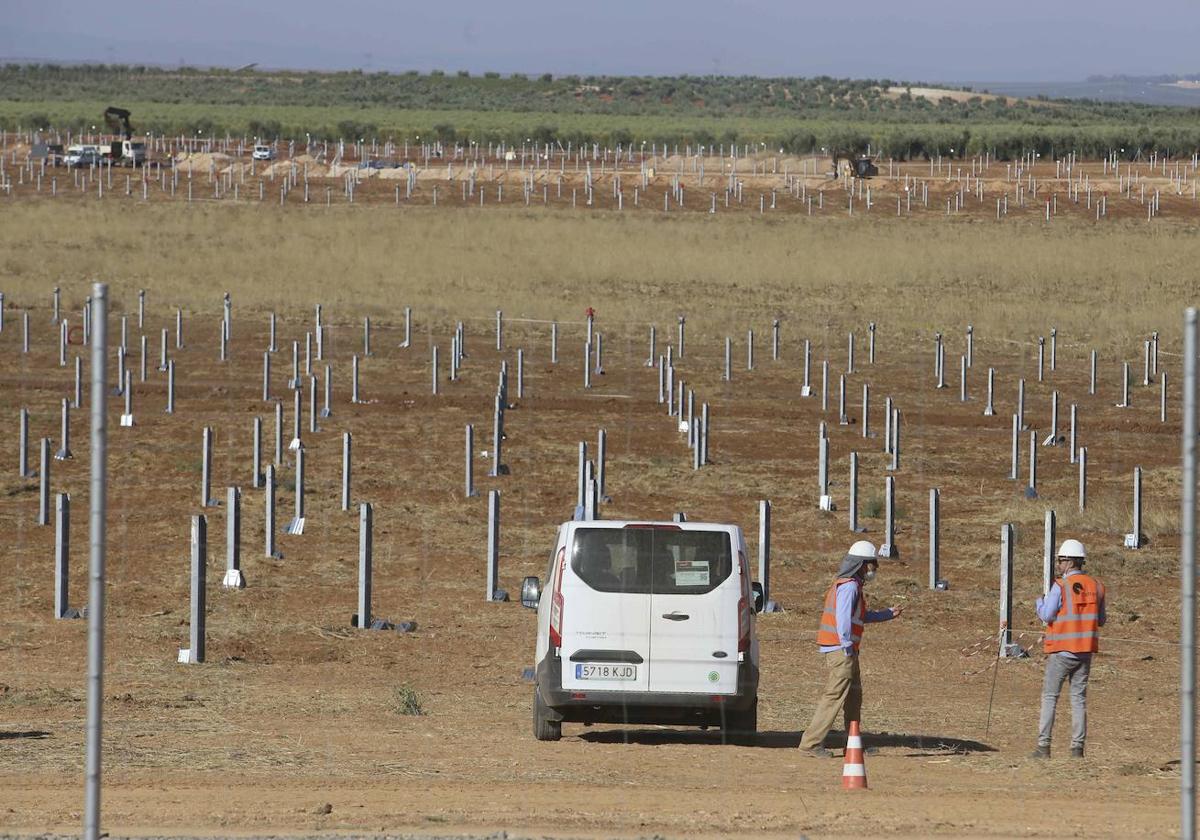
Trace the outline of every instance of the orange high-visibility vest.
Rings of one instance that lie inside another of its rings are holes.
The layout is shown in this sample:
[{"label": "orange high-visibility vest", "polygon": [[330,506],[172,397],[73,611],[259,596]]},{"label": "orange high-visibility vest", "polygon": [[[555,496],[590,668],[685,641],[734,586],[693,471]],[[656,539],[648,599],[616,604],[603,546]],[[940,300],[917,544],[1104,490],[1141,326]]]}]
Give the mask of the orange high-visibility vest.
[{"label": "orange high-visibility vest", "polygon": [[826,595],[817,635],[817,645],[822,646],[840,646],[842,643],[837,630],[836,608],[837,588],[844,583],[852,583],[856,585],[857,603],[852,613],[851,639],[854,652],[858,653],[865,621],[866,607],[865,598],[861,586],[856,578],[841,578],[834,581]]},{"label": "orange high-visibility vest", "polygon": [[1060,607],[1055,619],[1048,625],[1044,637],[1044,649],[1046,653],[1062,652],[1083,653],[1098,652],[1100,608],[1104,600],[1104,587],[1098,580],[1080,572],[1057,580],[1062,595]]}]

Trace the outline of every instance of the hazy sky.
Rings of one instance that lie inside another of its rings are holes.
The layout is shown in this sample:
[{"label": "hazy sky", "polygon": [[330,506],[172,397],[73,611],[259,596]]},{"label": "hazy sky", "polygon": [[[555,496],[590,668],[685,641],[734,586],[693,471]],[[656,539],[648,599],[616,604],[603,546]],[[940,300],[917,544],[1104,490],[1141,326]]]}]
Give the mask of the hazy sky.
[{"label": "hazy sky", "polygon": [[826,75],[937,81],[1008,81],[1079,80],[1090,74],[1200,73],[1200,1],[1161,0],[1143,5],[1115,1],[1013,0],[992,4],[914,0],[811,3],[798,0],[603,0],[551,0],[547,2],[351,0],[342,4],[309,0],[133,0],[105,3],[53,0],[0,0],[0,57],[237,66],[255,61],[266,67],[396,70],[429,69],[539,73]]}]

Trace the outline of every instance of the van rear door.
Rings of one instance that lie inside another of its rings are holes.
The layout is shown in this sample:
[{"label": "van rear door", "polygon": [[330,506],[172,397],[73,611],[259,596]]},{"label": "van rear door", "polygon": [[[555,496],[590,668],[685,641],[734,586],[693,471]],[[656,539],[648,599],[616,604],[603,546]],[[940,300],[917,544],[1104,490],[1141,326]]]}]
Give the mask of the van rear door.
[{"label": "van rear door", "polygon": [[559,592],[550,592],[552,598],[560,598],[562,689],[580,691],[649,691],[651,646],[650,533],[642,529],[582,524],[569,530],[566,540],[566,553]]},{"label": "van rear door", "polygon": [[728,530],[692,530],[684,526],[678,530],[662,530],[656,533],[653,558],[654,584],[651,599],[651,646],[653,665],[649,687],[651,691],[685,693],[736,694],[739,651],[739,600],[742,596],[742,582],[731,535]]}]

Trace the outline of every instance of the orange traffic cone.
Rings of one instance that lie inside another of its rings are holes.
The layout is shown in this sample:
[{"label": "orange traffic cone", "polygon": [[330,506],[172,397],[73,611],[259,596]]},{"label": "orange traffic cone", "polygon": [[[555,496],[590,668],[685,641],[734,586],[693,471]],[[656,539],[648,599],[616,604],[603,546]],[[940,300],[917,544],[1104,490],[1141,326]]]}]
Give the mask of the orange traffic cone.
[{"label": "orange traffic cone", "polygon": [[868,789],[865,767],[862,740],[858,721],[850,721],[849,730],[845,752],[843,774],[843,790]]}]

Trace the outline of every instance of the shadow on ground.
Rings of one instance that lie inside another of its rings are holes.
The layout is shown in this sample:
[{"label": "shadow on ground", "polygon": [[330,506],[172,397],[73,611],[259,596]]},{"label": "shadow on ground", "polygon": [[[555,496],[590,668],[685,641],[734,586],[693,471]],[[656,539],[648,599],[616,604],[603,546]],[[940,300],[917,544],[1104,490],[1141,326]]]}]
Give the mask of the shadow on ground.
[{"label": "shadow on ground", "polygon": [[0,740],[31,739],[42,739],[50,737],[50,733],[45,731],[34,730],[28,731],[0,731]]},{"label": "shadow on ground", "polygon": [[[649,745],[730,745],[778,749],[798,748],[803,731],[764,731],[752,734],[724,733],[719,730],[675,729],[608,729],[582,732],[579,739],[592,743]],[[864,733],[863,740],[865,748],[904,748],[914,751],[907,754],[911,756],[980,753],[997,751],[994,747],[979,741],[936,735],[893,733]],[[846,735],[842,732],[831,731],[825,743],[835,748],[845,744]]]}]

